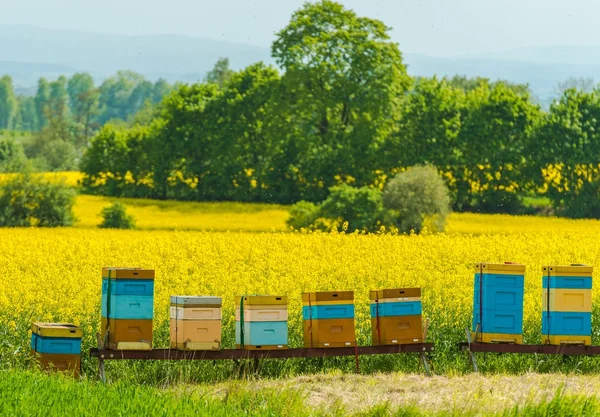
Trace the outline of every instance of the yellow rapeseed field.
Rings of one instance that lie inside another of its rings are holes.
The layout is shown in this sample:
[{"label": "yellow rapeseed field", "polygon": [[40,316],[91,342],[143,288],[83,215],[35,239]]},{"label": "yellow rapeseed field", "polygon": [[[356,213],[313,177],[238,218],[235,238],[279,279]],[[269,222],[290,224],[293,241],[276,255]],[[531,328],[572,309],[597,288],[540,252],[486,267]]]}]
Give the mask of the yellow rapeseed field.
[{"label": "yellow rapeseed field", "polygon": [[[168,343],[168,307],[170,294],[221,295],[224,301],[224,347],[233,347],[234,296],[242,294],[278,294],[290,296],[290,346],[302,346],[301,297],[302,291],[355,290],[357,333],[359,344],[370,344],[370,330],[368,291],[376,288],[423,287],[423,315],[430,319],[429,340],[437,344],[433,362],[438,372],[448,373],[468,371],[468,363],[456,347],[471,319],[474,263],[514,261],[527,265],[524,322],[525,343],[539,343],[541,327],[541,265],[580,263],[600,265],[600,222],[521,216],[462,214],[451,214],[446,234],[425,234],[420,236],[354,235],[290,232],[285,223],[287,208],[282,206],[227,203],[188,203],[122,199],[142,230],[124,231],[97,229],[101,209],[116,199],[79,195],[75,209],[79,222],[72,228],[48,229],[0,229],[0,368],[26,365],[30,322],[37,320],[74,322],[85,329],[84,352],[93,346],[100,322],[101,266],[137,266],[156,270],[155,307],[155,347],[165,347]],[[494,357],[482,361],[482,368],[492,370],[562,370],[563,363],[539,358]],[[395,369],[415,369],[415,361],[394,358]],[[593,369],[594,359],[583,359],[574,365],[579,370]],[[593,343],[600,344],[600,327],[594,320]],[[595,318],[600,300],[596,284],[593,291]],[[89,372],[92,362],[85,354],[84,362]],[[381,369],[381,361],[372,369]]]},{"label": "yellow rapeseed field", "polygon": [[[173,294],[211,294],[224,298],[224,346],[233,346],[233,296],[241,294],[281,294],[290,296],[290,346],[302,345],[301,296],[303,291],[332,290],[355,290],[358,343],[370,344],[368,290],[379,288],[420,286],[424,289],[423,302],[424,315],[431,320],[429,339],[436,343],[439,372],[459,371],[467,367],[454,345],[463,338],[465,327],[469,325],[472,306],[472,264],[479,261],[494,262],[513,261],[527,264],[525,306],[525,342],[539,343],[541,307],[541,266],[548,264],[567,264],[573,262],[599,265],[598,222],[565,222],[561,220],[518,218],[514,224],[556,223],[556,227],[514,232],[507,228],[496,234],[444,234],[417,236],[312,234],[282,232],[246,233],[147,230],[119,231],[84,228],[48,229],[0,229],[0,326],[5,332],[0,349],[17,352],[13,356],[0,355],[0,365],[17,364],[26,351],[29,325],[32,320],[67,321],[83,326],[85,333],[85,349],[91,347],[100,322],[101,267],[105,265],[118,266],[139,266],[156,270],[155,308],[155,346],[167,346],[169,296]],[[600,302],[596,285],[593,300]],[[536,367],[536,363],[526,362],[526,368]],[[483,219],[487,216],[476,216],[472,219]]]}]

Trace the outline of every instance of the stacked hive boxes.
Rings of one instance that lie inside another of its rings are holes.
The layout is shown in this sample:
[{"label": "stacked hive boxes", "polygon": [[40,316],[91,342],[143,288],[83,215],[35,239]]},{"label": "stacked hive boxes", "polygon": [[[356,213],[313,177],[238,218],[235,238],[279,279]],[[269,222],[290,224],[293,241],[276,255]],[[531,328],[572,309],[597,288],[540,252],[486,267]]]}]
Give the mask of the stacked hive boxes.
[{"label": "stacked hive boxes", "polygon": [[288,326],[287,297],[283,296],[262,296],[254,295],[252,296],[244,296],[236,298],[236,326],[235,337],[237,349],[258,350],[267,350],[288,349]]},{"label": "stacked hive boxes", "polygon": [[543,267],[543,295],[542,328],[542,343],[557,345],[562,344],[578,344],[591,345],[591,308],[592,300],[591,295],[593,266],[573,265],[571,266],[551,266]]},{"label": "stacked hive boxes", "polygon": [[370,307],[372,327],[372,345],[379,345],[423,343],[422,322],[421,288],[405,288],[403,289],[387,289],[374,291],[370,291],[370,297],[371,303]]},{"label": "stacked hive boxes", "polygon": [[222,297],[202,296],[171,296],[170,315],[170,332],[171,348],[176,348],[182,350],[219,350],[221,341]]},{"label": "stacked hive boxes", "polygon": [[345,292],[325,292],[303,293],[303,313],[304,347],[338,347],[355,346],[356,342],[354,318],[354,294],[350,291]]},{"label": "stacked hive boxes", "polygon": [[54,323],[43,323],[37,322],[32,324],[31,350],[42,367],[44,369],[73,373],[73,375],[79,375],[81,364],[80,360],[81,356],[81,348],[82,330],[72,324]]},{"label": "stacked hive boxes", "polygon": [[493,342],[513,343],[522,344],[524,282],[525,266],[511,263],[499,264],[487,264],[483,263],[476,265],[474,292],[474,306],[472,326],[474,341],[486,343]]},{"label": "stacked hive boxes", "polygon": [[148,350],[152,348],[153,325],[154,271],[135,268],[103,268],[102,275],[102,338],[105,348],[123,350]]}]

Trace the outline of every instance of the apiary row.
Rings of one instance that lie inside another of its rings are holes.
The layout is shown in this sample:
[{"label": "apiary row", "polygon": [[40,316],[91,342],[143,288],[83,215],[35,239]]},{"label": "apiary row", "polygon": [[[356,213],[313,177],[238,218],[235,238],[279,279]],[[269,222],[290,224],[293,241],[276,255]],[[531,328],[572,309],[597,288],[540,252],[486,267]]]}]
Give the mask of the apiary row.
[{"label": "apiary row", "polygon": [[[525,265],[511,263],[499,264],[483,264],[476,265],[474,284],[474,305],[472,328],[474,341],[488,343],[493,342],[522,344],[524,284]],[[591,345],[591,299],[593,266],[573,264],[569,266],[546,266],[542,268],[542,343],[551,345],[572,344]]]},{"label": "apiary row", "polygon": [[[106,349],[117,350],[152,350],[154,306],[154,271],[135,268],[102,268],[101,328],[101,346]],[[350,291],[340,292],[316,292],[303,294],[303,314],[304,348],[326,348],[356,346],[355,325],[354,293]],[[235,343],[237,349],[256,350],[288,349],[288,300],[286,296],[259,295],[236,296],[235,317]],[[221,345],[222,298],[214,296],[175,296],[170,297],[170,348],[187,351],[202,350],[219,350]],[[421,312],[421,289],[389,289],[370,292],[373,345],[423,343]],[[78,372],[80,363],[82,330],[70,324],[33,323],[31,347],[44,368],[52,367],[58,370],[70,370]]]}]

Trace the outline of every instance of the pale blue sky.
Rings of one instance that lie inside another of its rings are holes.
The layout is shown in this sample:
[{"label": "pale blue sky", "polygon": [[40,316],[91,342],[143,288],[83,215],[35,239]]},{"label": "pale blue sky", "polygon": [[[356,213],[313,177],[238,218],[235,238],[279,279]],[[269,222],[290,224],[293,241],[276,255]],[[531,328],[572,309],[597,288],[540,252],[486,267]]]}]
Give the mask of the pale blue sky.
[{"label": "pale blue sky", "polygon": [[[403,51],[441,56],[448,56],[497,51],[528,46],[557,45],[600,45],[599,0],[342,0],[341,2],[361,14],[380,19],[394,28],[392,35]],[[131,34],[179,34],[269,46],[276,32],[286,24],[292,12],[303,4],[301,0],[43,0],[0,0],[0,24],[27,24],[56,29],[72,29],[108,33]]]}]

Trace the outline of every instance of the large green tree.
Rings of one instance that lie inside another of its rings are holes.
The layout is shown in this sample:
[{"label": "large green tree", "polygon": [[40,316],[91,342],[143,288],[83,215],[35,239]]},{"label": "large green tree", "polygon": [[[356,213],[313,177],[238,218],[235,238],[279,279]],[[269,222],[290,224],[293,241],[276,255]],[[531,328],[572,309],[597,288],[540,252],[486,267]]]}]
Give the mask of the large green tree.
[{"label": "large green tree", "polygon": [[600,196],[600,164],[598,156],[600,152],[600,88],[589,92],[573,89],[567,89],[559,100],[553,103],[543,125],[538,131],[528,151],[530,165],[533,169],[538,186],[551,198],[556,209],[564,208],[572,217],[600,217],[598,203]]},{"label": "large green tree", "polygon": [[241,72],[233,74],[220,95],[208,105],[210,114],[214,121],[213,132],[214,138],[212,180],[220,185],[215,188],[223,193],[222,198],[241,200],[242,199],[253,201],[276,200],[279,196],[274,193],[279,186],[280,173],[273,175],[277,160],[283,151],[284,142],[275,130],[272,123],[278,112],[274,98],[280,79],[277,70],[261,63],[250,66]]},{"label": "large green tree", "polygon": [[293,14],[291,21],[278,35],[272,47],[272,55],[284,71],[283,82],[286,87],[280,108],[290,114],[290,119],[299,128],[286,132],[300,147],[300,157],[296,163],[304,199],[319,200],[326,195],[330,186],[336,184],[336,178],[353,178],[357,185],[370,184],[375,176],[374,171],[378,150],[393,127],[400,99],[410,83],[398,46],[390,40],[389,29],[381,21],[358,16],[338,3],[325,0],[317,3],[308,3]]},{"label": "large green tree", "polygon": [[513,211],[518,209],[517,193],[525,192],[528,184],[523,171],[526,160],[525,153],[541,118],[541,111],[538,105],[533,104],[528,95],[503,83],[483,84],[467,93],[466,102],[462,116],[462,125],[458,138],[458,150],[463,160],[453,166],[452,175],[456,183],[456,197],[455,206],[459,209],[473,208],[486,211]]}]

